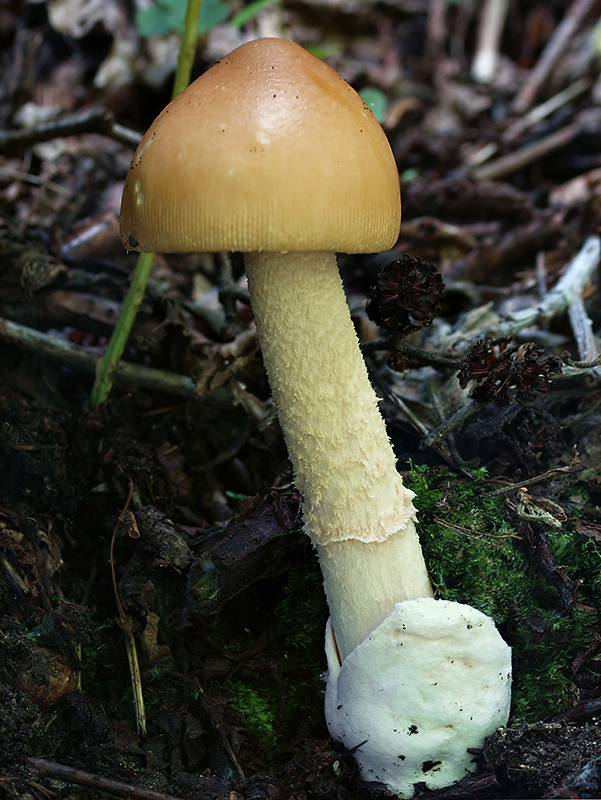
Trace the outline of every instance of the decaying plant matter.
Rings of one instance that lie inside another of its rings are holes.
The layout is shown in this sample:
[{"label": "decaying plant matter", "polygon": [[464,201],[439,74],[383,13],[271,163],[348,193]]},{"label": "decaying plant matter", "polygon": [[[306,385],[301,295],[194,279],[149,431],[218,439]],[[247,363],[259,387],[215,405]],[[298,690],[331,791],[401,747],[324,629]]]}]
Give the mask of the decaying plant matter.
[{"label": "decaying plant matter", "polygon": [[[328,716],[348,749],[329,736],[323,713],[323,634],[328,614],[315,550],[302,531],[301,506],[263,364],[241,254],[157,254],[142,301],[109,395],[91,392],[100,357],[116,367],[115,353],[106,347],[130,284],[132,265],[119,240],[119,201],[133,150],[166,101],[179,45],[179,3],[147,3],[144,18],[161,16],[167,32],[143,32],[134,5],[123,1],[19,3],[9,0],[2,7],[0,34],[7,68],[0,71],[0,254],[0,786],[14,797],[76,791],[77,782],[142,798],[152,789],[170,798],[260,797],[353,800],[360,794],[379,800],[390,793],[375,782],[359,784],[353,753],[377,707],[384,718],[394,685],[354,710],[357,737],[346,721],[368,659],[360,644],[342,662],[328,629],[329,702],[345,701]],[[283,37],[319,53],[360,92],[385,129],[403,189],[403,226],[390,253],[337,257],[356,331],[404,485],[415,493],[420,540],[440,611],[465,602],[494,620],[514,652],[511,724],[469,755],[477,771],[435,794],[438,799],[601,795],[599,771],[601,507],[599,489],[599,94],[598,27],[592,0],[564,4],[502,3],[361,3],[339,0],[239,4],[208,2],[199,46],[185,48],[196,75],[256,36]],[[406,749],[391,751],[377,740],[377,752],[415,757],[418,775],[401,770],[402,792],[429,796],[440,764],[421,748],[428,738],[406,721]],[[123,630],[136,642],[147,735],[137,733]],[[371,285],[387,304],[383,317],[365,318],[365,298]],[[416,630],[427,629],[422,602],[413,609]],[[337,370],[316,360],[320,381]],[[391,643],[401,628],[382,621]],[[324,192],[317,179],[310,188],[315,199]],[[112,531],[115,590],[109,568]],[[378,271],[395,264],[379,287]],[[309,333],[330,316],[326,306]],[[332,394],[351,397],[345,382]]]}]

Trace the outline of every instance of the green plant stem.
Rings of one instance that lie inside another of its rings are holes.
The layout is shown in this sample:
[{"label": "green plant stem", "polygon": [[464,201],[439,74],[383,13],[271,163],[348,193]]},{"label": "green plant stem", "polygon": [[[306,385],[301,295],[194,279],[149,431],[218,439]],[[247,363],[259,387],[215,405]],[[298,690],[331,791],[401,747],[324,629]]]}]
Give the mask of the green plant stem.
[{"label": "green plant stem", "polygon": [[172,99],[174,98],[186,88],[189,83],[197,46],[200,12],[202,4],[202,0],[188,0],[184,25],[184,30],[180,47],[176,72],[172,92]]},{"label": "green plant stem", "polygon": [[98,363],[95,380],[91,394],[91,400],[94,405],[105,401],[112,387],[115,373],[118,368],[123,351],[128,339],[137,313],[142,301],[154,259],[154,253],[140,253],[132,277],[131,283],[120,314],[104,354]]},{"label": "green plant stem", "polygon": [[[104,402],[111,391],[113,379],[129,336],[146,288],[155,254],[147,253],[140,253],[133,273],[131,283],[120,316],[114,329],[105,353],[99,362],[91,395],[91,400],[94,405]],[[195,56],[202,0],[188,0],[184,28],[172,93],[172,98],[176,97],[189,83]]]}]

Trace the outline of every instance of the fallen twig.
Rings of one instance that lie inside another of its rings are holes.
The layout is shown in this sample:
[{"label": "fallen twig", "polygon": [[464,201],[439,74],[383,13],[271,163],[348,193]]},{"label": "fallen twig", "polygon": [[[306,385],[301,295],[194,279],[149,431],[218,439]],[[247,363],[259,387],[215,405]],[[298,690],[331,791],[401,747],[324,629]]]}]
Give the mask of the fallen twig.
[{"label": "fallen twig", "polygon": [[27,761],[28,767],[31,771],[43,776],[103,791],[120,797],[133,798],[137,800],[181,800],[170,795],[128,784],[64,765],[42,759],[30,757]]},{"label": "fallen twig", "polygon": [[477,37],[476,50],[471,70],[471,74],[474,80],[484,83],[489,83],[494,77],[496,73],[499,59],[499,50],[502,32],[504,27],[508,8],[508,0],[486,0],[482,7]]},{"label": "fallen twig", "polygon": [[[0,318],[0,340],[33,353],[46,355],[74,368],[90,374],[95,374],[99,358],[84,348],[49,334]],[[189,377],[126,362],[120,362],[114,379],[121,384],[132,384],[137,387],[166,392],[191,398],[195,390],[195,382]]]},{"label": "fallen twig", "polygon": [[101,108],[92,108],[83,112],[32,127],[19,130],[0,131],[0,152],[10,155],[28,148],[37,143],[67,136],[95,133],[107,136],[126,145],[137,146],[141,138],[140,134],[116,123],[113,116],[112,112]]},{"label": "fallen twig", "polygon": [[133,483],[130,477],[130,484],[128,496],[113,531],[110,544],[110,568],[115,598],[118,609],[120,625],[125,634],[126,651],[130,673],[137,730],[138,734],[145,736],[147,732],[145,708],[141,676],[136,644],[131,623],[127,618],[122,604],[115,572],[114,553],[114,546],[117,533],[120,528],[124,528],[132,538],[139,538],[139,533],[135,520],[129,508],[134,491]]},{"label": "fallen twig", "polygon": [[590,78],[580,78],[572,84],[535,107],[514,122],[502,133],[501,138],[502,142],[511,142],[517,139],[523,132],[547,118],[568,103],[591,88],[592,84]]},{"label": "fallen twig", "polygon": [[[479,338],[489,337],[493,338],[512,337],[524,329],[541,321],[546,321],[568,310],[575,301],[580,300],[584,291],[601,259],[601,239],[595,235],[587,238],[580,250],[567,267],[563,275],[557,283],[537,305],[511,313],[504,318],[497,317],[488,325],[487,329],[479,331]],[[471,343],[473,336],[473,329],[464,330],[460,327],[451,333],[450,338],[454,344],[465,338]]]},{"label": "fallen twig", "polygon": [[553,34],[542,53],[536,65],[529,75],[513,103],[513,113],[520,114],[529,108],[534,100],[540,88],[545,82],[567,46],[571,38],[591,9],[595,4],[596,0],[575,0],[567,11],[566,15]]},{"label": "fallen twig", "polygon": [[420,446],[423,449],[429,448],[435,445],[440,445],[453,431],[464,423],[468,417],[478,409],[480,405],[474,402],[472,399],[468,398],[465,403],[458,408],[454,413],[439,426],[428,433],[421,441]]},{"label": "fallen twig", "polygon": [[[514,121],[500,136],[500,141],[506,144],[510,144],[515,141],[528,130],[591,88],[591,81],[587,78],[580,78],[572,84]],[[498,141],[488,143],[470,155],[463,166],[457,172],[462,176],[469,174],[490,160],[500,150]]]},{"label": "fallen twig", "polygon": [[592,362],[597,358],[598,352],[595,337],[593,331],[593,323],[586,311],[582,298],[579,296],[574,296],[568,307],[567,311],[581,361],[586,362]]},{"label": "fallen twig", "polygon": [[485,499],[518,491],[519,489],[528,487],[538,483],[546,481],[557,476],[577,472],[583,467],[575,460],[569,465],[561,467],[552,468],[536,476],[503,486],[490,492],[484,493],[481,497]]},{"label": "fallen twig", "polygon": [[583,129],[585,123],[582,119],[578,119],[572,123],[535,142],[526,145],[493,161],[469,170],[469,174],[478,181],[493,181],[522,169],[556,150],[569,144]]}]

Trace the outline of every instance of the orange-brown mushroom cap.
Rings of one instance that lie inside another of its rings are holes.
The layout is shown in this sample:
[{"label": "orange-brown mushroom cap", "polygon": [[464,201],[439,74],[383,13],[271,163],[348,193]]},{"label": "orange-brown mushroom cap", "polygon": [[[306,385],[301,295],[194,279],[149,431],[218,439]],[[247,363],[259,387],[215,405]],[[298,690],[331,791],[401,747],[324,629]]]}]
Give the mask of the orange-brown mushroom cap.
[{"label": "orange-brown mushroom cap", "polygon": [[136,151],[124,188],[121,217],[121,233],[125,247],[151,252],[296,251],[378,252],[391,247],[398,236],[401,215],[398,171],[385,133],[358,94],[332,69],[298,45],[283,39],[259,39],[241,46],[212,67],[169,104],[150,127]]}]

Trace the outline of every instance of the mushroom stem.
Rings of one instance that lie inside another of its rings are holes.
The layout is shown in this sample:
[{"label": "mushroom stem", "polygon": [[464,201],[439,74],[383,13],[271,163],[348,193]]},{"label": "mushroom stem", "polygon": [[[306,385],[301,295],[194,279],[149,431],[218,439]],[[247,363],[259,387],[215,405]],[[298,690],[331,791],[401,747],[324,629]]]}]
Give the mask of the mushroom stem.
[{"label": "mushroom stem", "polygon": [[365,543],[352,539],[317,547],[324,584],[341,662],[360,643],[386,619],[397,602],[433,597],[433,592],[426,569],[413,517],[382,542]]},{"label": "mushroom stem", "polygon": [[413,493],[402,484],[395,458],[357,340],[334,253],[324,252],[259,253],[245,254],[248,283],[264,361],[295,476],[296,484],[303,497],[305,530],[318,550],[333,627],[342,660],[388,615],[397,601],[433,596],[414,524]]}]

